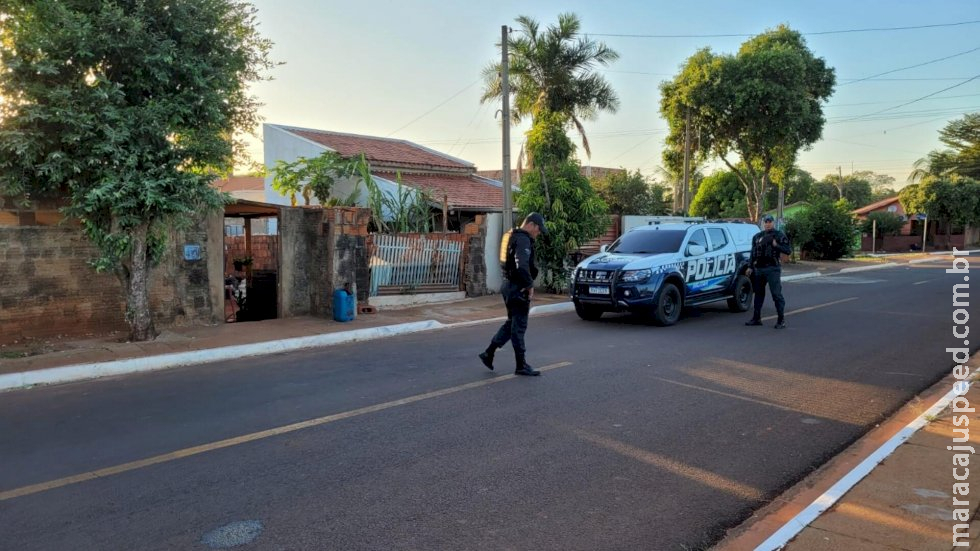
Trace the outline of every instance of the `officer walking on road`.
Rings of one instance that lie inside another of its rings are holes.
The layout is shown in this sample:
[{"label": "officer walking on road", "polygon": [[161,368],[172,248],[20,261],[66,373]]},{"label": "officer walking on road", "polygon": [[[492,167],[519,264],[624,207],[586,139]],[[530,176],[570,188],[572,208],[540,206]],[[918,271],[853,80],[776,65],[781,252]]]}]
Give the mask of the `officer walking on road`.
[{"label": "officer walking on road", "polygon": [[787,237],[783,232],[774,228],[774,219],[772,215],[766,215],[763,219],[764,229],[753,237],[752,244],[750,266],[746,274],[752,279],[754,294],[754,313],[752,319],[744,324],[748,326],[761,326],[761,311],[765,297],[765,290],[767,283],[775,305],[778,317],[774,328],[779,329],[785,328],[784,312],[785,304],[781,288],[781,277],[780,254],[790,254],[792,250]]},{"label": "officer walking on road", "polygon": [[508,234],[502,242],[501,260],[505,279],[500,291],[506,307],[507,318],[492,339],[486,351],[480,353],[479,357],[485,366],[492,371],[495,351],[505,345],[509,339],[514,349],[516,364],[515,375],[538,376],[540,371],[533,369],[525,360],[526,350],[524,338],[527,327],[531,299],[533,295],[533,283],[538,274],[538,270],[535,264],[535,240],[539,234],[548,234],[543,216],[538,213],[530,213],[524,220],[521,226]]}]

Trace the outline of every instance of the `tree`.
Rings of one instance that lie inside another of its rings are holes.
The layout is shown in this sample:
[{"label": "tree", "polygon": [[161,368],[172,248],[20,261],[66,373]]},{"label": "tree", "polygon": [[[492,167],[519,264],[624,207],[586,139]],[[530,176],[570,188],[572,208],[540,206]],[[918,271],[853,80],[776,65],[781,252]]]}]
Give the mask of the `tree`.
[{"label": "tree", "polygon": [[860,223],[859,228],[861,232],[869,235],[874,231],[877,237],[887,235],[898,235],[906,222],[901,217],[894,213],[886,211],[876,211],[868,214],[866,218]]},{"label": "tree", "polygon": [[813,204],[786,222],[785,231],[792,242],[800,247],[801,252],[809,258],[821,260],[836,260],[849,254],[853,249],[855,237],[855,225],[846,201],[832,202],[824,198],[818,198]]},{"label": "tree", "polygon": [[579,164],[572,156],[575,147],[565,133],[566,115],[542,112],[538,114],[528,136],[528,147],[536,161],[535,167],[523,175],[515,202],[522,217],[531,212],[541,212],[546,218],[549,234],[539,239],[538,255],[543,271],[545,288],[560,293],[567,286],[568,256],[585,242],[599,236],[608,225],[607,208],[600,196],[594,191],[586,177],[582,175]]},{"label": "tree", "polygon": [[944,228],[946,238],[945,247],[949,248],[949,238],[954,225],[961,226],[980,223],[980,182],[972,179],[951,175],[944,177],[928,176],[918,183],[907,186],[900,191],[899,200],[907,213],[926,214],[930,220],[936,220],[938,226]]},{"label": "tree", "polygon": [[[822,104],[832,93],[835,81],[834,71],[822,59],[814,56],[799,33],[781,25],[775,29],[752,38],[743,44],[736,55],[716,55],[706,48],[696,52],[673,80],[661,85],[662,98],[660,107],[671,128],[668,142],[680,140],[686,119],[697,132],[696,146],[700,154],[719,158],[734,172],[746,191],[747,212],[755,220],[763,210],[772,171],[781,167],[787,170],[791,167],[799,150],[808,148],[820,138],[824,122]],[[739,167],[728,156],[735,153],[743,163]]]},{"label": "tree", "polygon": [[821,197],[831,201],[836,201],[842,198],[846,200],[856,207],[866,206],[872,202],[873,195],[871,183],[854,175],[848,175],[842,179],[836,174],[829,174],[811,187],[812,198]]},{"label": "tree", "polygon": [[[618,97],[607,81],[596,70],[598,66],[604,67],[618,59],[619,54],[600,42],[595,42],[580,34],[581,23],[575,14],[559,14],[557,26],[550,26],[542,33],[536,20],[523,15],[515,19],[521,28],[508,37],[510,91],[513,98],[511,114],[514,125],[529,117],[533,120],[542,112],[557,113],[562,115],[575,126],[581,136],[587,157],[592,157],[582,120],[592,120],[601,110],[615,113],[619,105]],[[490,63],[483,71],[485,87],[481,102],[498,101],[502,98],[501,66],[499,61]]]},{"label": "tree", "polygon": [[767,208],[775,208],[778,204],[779,187],[785,188],[784,197],[784,205],[789,205],[795,203],[808,201],[811,197],[811,189],[817,182],[810,173],[795,166],[787,171],[783,171],[780,177],[773,179],[774,186],[767,192],[766,201]]},{"label": "tree", "polygon": [[960,119],[949,122],[940,133],[940,141],[949,148],[945,150],[934,150],[925,157],[915,162],[914,169],[907,178],[910,183],[917,183],[927,176],[939,177],[954,174],[975,179],[980,179],[980,113],[970,113]]},{"label": "tree", "polygon": [[148,293],[151,270],[163,252],[168,230],[201,212],[221,208],[225,197],[209,185],[216,176],[230,173],[236,153],[244,156],[245,146],[235,135],[257,125],[257,102],[247,94],[247,84],[273,65],[267,58],[272,44],[258,35],[253,6],[236,0],[187,0],[180,2],[152,2],[9,0],[0,5],[0,94],[4,99],[0,120],[0,193],[26,198],[58,194],[67,200],[66,214],[79,220],[88,238],[98,247],[99,257],[92,262],[97,270],[113,270],[126,293],[126,316],[132,340],[141,341],[155,337]]},{"label": "tree", "polygon": [[707,218],[747,218],[745,199],[745,191],[737,177],[732,171],[716,171],[702,181],[697,192],[691,203],[690,214],[694,216],[703,216]]},{"label": "tree", "polygon": [[310,205],[311,196],[316,198],[321,205],[328,204],[332,187],[336,180],[350,177],[363,171],[362,167],[368,164],[363,154],[349,158],[345,158],[335,151],[328,150],[311,159],[300,157],[291,163],[278,159],[273,170],[272,188],[283,196],[289,195],[293,207],[297,204],[296,193],[302,194],[305,205]]},{"label": "tree", "polygon": [[669,210],[665,195],[667,191],[665,187],[659,184],[651,183],[637,170],[632,173],[623,170],[610,173],[600,178],[594,178],[591,183],[598,194],[606,203],[611,214],[628,215],[665,215]]}]

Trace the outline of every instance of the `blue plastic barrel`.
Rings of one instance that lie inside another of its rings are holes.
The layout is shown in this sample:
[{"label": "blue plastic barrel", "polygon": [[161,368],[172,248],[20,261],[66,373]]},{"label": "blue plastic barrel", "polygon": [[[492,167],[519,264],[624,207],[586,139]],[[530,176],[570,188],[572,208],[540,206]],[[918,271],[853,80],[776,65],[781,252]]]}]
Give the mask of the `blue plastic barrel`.
[{"label": "blue plastic barrel", "polygon": [[333,308],[334,320],[341,322],[347,322],[352,321],[355,317],[355,302],[354,295],[345,289],[336,289],[333,295]]}]

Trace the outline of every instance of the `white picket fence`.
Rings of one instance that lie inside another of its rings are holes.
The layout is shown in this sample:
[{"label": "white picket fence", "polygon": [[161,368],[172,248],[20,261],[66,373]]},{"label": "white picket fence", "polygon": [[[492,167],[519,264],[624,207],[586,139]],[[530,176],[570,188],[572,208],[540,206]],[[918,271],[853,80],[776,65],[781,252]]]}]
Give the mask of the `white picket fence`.
[{"label": "white picket fence", "polygon": [[371,275],[370,296],[417,293],[451,292],[460,290],[464,256],[464,240],[461,234],[372,234],[373,253],[369,263]]}]

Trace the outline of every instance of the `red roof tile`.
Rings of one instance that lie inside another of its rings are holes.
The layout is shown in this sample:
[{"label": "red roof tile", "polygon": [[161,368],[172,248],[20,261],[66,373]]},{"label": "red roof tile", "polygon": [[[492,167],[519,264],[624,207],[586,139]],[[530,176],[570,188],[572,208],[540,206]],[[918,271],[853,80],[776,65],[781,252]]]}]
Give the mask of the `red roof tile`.
[{"label": "red roof tile", "polygon": [[410,167],[435,167],[473,170],[474,165],[431,150],[407,141],[392,139],[317,130],[282,127],[287,131],[336,151],[345,158],[363,153],[371,164],[382,163]]},{"label": "red roof tile", "polygon": [[899,201],[898,195],[896,195],[876,202],[851,211],[852,214],[865,214],[881,209]]},{"label": "red roof tile", "polygon": [[402,174],[399,181],[395,173],[381,172],[373,172],[373,175],[394,182],[399,182],[405,185],[428,192],[433,200],[438,203],[442,202],[445,195],[450,208],[480,209],[490,211],[502,211],[503,199],[503,193],[502,188],[486,182],[479,178],[470,176],[442,174]]}]

